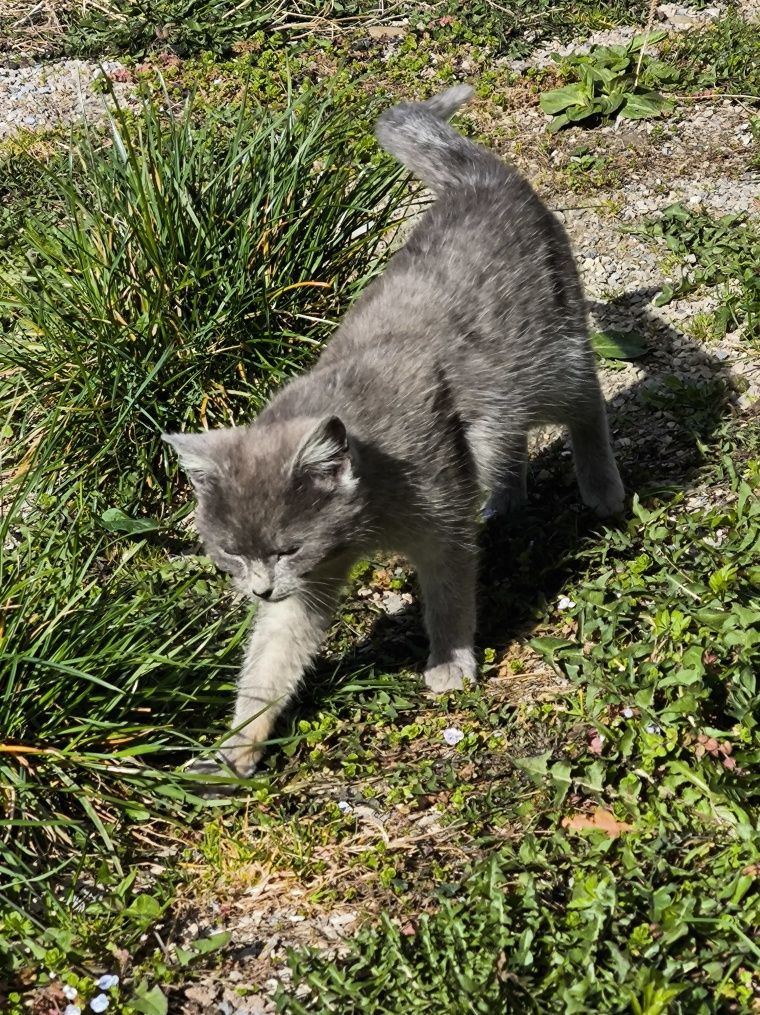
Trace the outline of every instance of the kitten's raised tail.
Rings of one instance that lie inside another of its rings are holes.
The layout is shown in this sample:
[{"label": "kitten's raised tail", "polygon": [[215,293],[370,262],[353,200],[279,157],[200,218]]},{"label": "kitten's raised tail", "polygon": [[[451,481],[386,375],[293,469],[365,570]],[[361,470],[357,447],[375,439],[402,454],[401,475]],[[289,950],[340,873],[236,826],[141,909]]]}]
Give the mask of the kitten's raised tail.
[{"label": "kitten's raised tail", "polygon": [[460,135],[447,122],[457,109],[471,98],[474,89],[467,85],[458,85],[423,102],[398,104],[381,115],[375,127],[375,134],[380,145],[395,157],[439,196],[451,188],[488,182],[493,178],[494,170],[503,175],[503,166],[491,153]]}]

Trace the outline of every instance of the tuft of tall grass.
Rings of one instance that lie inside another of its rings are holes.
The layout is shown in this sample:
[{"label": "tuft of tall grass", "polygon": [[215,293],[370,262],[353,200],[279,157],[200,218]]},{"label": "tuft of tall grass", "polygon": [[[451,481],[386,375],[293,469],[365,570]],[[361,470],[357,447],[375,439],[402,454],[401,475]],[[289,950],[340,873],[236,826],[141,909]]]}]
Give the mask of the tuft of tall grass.
[{"label": "tuft of tall grass", "polygon": [[164,429],[226,424],[253,415],[272,384],[307,362],[342,310],[378,270],[399,217],[403,178],[357,139],[356,123],[338,105],[306,94],[275,115],[243,105],[233,112],[188,108],[171,115],[148,103],[138,116],[116,111],[108,140],[83,135],[67,174],[51,181],[64,210],[57,226],[44,216],[30,218],[0,282],[0,383],[3,513],[0,522],[0,652],[0,895],[8,904],[28,904],[52,873],[70,878],[95,855],[116,857],[126,830],[155,816],[187,820],[194,802],[171,771],[220,715],[233,677],[245,619],[227,600],[224,586],[184,537],[169,536],[177,520],[166,507],[174,470],[163,454],[158,434]]},{"label": "tuft of tall grass", "polygon": [[169,118],[149,103],[137,119],[117,110],[108,147],[87,138],[75,156],[80,161],[75,182],[60,181],[66,224],[57,228],[29,221],[24,234],[29,253],[25,272],[6,279],[5,307],[15,314],[14,336],[4,352],[8,364],[21,370],[26,387],[24,417],[28,420],[59,405],[77,418],[66,460],[120,472],[135,466],[156,482],[155,435],[160,428],[228,422],[261,403],[271,382],[304,363],[339,313],[372,273],[395,213],[401,179],[367,160],[356,166],[355,125],[348,116],[307,94],[276,116],[247,108],[198,117],[191,106]]}]

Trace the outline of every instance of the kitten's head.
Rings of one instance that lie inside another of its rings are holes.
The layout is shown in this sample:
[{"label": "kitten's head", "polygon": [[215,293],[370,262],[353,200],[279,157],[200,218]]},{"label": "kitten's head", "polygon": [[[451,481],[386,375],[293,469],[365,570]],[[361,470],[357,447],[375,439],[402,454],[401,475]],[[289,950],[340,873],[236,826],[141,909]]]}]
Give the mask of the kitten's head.
[{"label": "kitten's head", "polygon": [[327,562],[345,554],[356,540],[364,504],[354,450],[341,419],[331,417],[321,420],[305,419],[189,434],[163,434],[163,439],[173,446],[194,487],[198,501],[196,525],[208,554],[221,569],[231,573],[239,590],[269,600],[281,600],[299,591],[306,579]]}]

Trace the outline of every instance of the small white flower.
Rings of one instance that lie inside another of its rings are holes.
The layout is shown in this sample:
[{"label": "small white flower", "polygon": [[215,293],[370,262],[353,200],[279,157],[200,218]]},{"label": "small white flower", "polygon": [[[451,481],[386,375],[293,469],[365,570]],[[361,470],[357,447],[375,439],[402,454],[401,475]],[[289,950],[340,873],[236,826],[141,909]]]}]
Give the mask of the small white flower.
[{"label": "small white flower", "polygon": [[78,1005],[72,1004],[68,1004],[64,1010],[63,1015],[81,1015],[81,1009]]},{"label": "small white flower", "polygon": [[625,707],[622,711],[623,716],[628,719],[632,718],[634,714],[633,710],[629,707]]},{"label": "small white flower", "polygon": [[560,610],[565,610],[572,609],[576,604],[573,600],[566,596],[562,596],[558,602],[557,608]]},{"label": "small white flower", "polygon": [[94,1012],[99,1013],[103,1012],[109,1007],[109,998],[104,993],[100,993],[93,998],[90,1002],[90,1007]]},{"label": "small white flower", "polygon": [[119,984],[119,979],[118,975],[110,974],[104,974],[98,979],[97,984],[98,988],[102,991],[106,991],[111,989]]},{"label": "small white flower", "polygon": [[661,734],[661,727],[657,724],[653,722],[649,722],[645,728],[648,733],[655,734]]},{"label": "small white flower", "polygon": [[75,987],[69,985],[63,986],[63,994],[67,1000],[72,1001],[77,997],[78,991]]},{"label": "small white flower", "polygon": [[454,746],[464,739],[464,734],[460,729],[453,727],[449,727],[443,731],[443,737],[446,743],[451,746]]},{"label": "small white flower", "polygon": [[344,800],[340,800],[337,804],[340,811],[345,815],[352,813],[353,809],[350,803]]}]

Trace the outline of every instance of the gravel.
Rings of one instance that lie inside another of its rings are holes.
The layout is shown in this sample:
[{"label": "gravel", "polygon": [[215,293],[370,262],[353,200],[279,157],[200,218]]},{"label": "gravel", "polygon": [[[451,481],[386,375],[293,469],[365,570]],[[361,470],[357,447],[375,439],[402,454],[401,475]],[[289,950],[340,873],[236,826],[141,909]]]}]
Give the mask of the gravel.
[{"label": "gravel", "polygon": [[[93,121],[104,118],[111,103],[110,97],[99,92],[97,81],[102,75],[101,65],[81,60],[65,60],[14,69],[0,68],[0,140],[11,137],[20,130],[37,131],[75,123],[79,120]],[[102,68],[111,78],[115,95],[120,103],[128,104],[134,90],[134,84],[118,80],[119,77],[130,77],[129,72],[117,61],[104,61]]]},{"label": "gravel", "polygon": [[[625,45],[638,35],[646,34],[646,30],[641,26],[621,26],[613,28],[595,31],[583,39],[577,39],[568,43],[563,43],[556,39],[544,43],[527,58],[519,60],[504,60],[505,65],[516,71],[520,72],[528,68],[544,68],[556,64],[552,56],[566,57],[572,54],[587,53],[595,46],[612,46]],[[656,8],[656,19],[652,26],[652,32],[661,30],[680,31],[692,30],[717,19],[724,8],[718,5],[697,11],[692,8],[677,4],[664,3]],[[649,52],[656,52],[656,46],[647,46]]]}]

